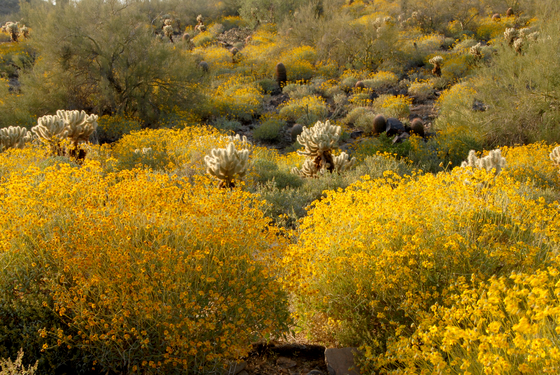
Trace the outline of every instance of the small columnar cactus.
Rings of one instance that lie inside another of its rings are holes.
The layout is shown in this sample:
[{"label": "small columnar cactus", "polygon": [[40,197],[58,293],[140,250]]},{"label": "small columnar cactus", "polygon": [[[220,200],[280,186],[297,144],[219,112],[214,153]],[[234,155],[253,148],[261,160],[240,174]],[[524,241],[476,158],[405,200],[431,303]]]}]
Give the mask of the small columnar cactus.
[{"label": "small columnar cactus", "polygon": [[560,146],[559,146],[555,148],[554,148],[550,154],[550,158],[556,166],[560,167]]},{"label": "small columnar cactus", "polygon": [[235,186],[235,178],[241,178],[246,174],[248,167],[249,150],[245,149],[237,151],[234,143],[230,142],[226,148],[217,148],[212,150],[210,155],[205,156],[205,162],[207,166],[207,173],[220,180],[219,188],[231,188]]},{"label": "small columnar cactus", "polygon": [[27,39],[29,36],[29,29],[24,25],[20,28],[20,32],[19,35],[25,39]]},{"label": "small columnar cactus", "polygon": [[506,17],[510,17],[514,16],[514,14],[513,7],[512,9],[511,7],[507,9],[506,13]]},{"label": "small columnar cactus", "polygon": [[306,177],[310,178],[316,176],[322,170],[320,170],[312,159],[306,159],[303,164],[300,170],[296,167],[292,168],[292,173],[297,175],[301,177]]},{"label": "small columnar cactus", "polygon": [[443,62],[443,57],[438,55],[434,57],[429,60],[429,63],[433,65],[434,67],[432,71],[432,75],[433,74],[436,76],[441,76],[441,66]]},{"label": "small columnar cactus", "polygon": [[461,164],[461,168],[470,167],[484,169],[489,172],[493,170],[496,175],[500,173],[505,166],[506,162],[505,158],[501,156],[501,150],[499,149],[494,150],[490,151],[488,155],[482,158],[477,158],[475,150],[471,150],[466,161]]},{"label": "small columnar cactus", "polygon": [[17,126],[8,126],[10,127],[0,129],[0,152],[6,149],[11,148],[22,148],[26,142],[30,141],[32,137],[32,133],[25,128]]}]

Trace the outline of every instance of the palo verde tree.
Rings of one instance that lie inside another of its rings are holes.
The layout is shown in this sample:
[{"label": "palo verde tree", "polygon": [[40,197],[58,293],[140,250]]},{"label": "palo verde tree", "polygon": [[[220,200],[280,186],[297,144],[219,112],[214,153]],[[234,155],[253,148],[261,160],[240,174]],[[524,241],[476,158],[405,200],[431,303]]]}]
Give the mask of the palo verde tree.
[{"label": "palo verde tree", "polygon": [[110,0],[82,0],[61,8],[46,5],[25,10],[37,37],[32,40],[40,56],[33,70],[22,77],[22,88],[35,112],[48,111],[52,107],[81,109],[98,114],[123,113],[135,115],[149,122],[156,121],[160,112],[177,105],[184,108],[196,103],[193,83],[200,74],[189,55],[167,43],[157,43],[148,19],[142,11],[140,2]]}]

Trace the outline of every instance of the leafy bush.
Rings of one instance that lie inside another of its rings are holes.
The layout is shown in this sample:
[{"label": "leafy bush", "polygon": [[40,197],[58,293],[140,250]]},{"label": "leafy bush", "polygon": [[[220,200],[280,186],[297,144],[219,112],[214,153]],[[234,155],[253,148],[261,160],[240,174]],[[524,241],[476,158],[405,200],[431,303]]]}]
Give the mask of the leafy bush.
[{"label": "leafy bush", "polygon": [[408,97],[401,95],[396,96],[392,95],[382,95],[373,101],[373,106],[378,112],[383,114],[387,117],[403,118],[407,117],[410,113],[410,106],[412,103],[412,99]]},{"label": "leafy bush", "polygon": [[138,119],[133,118],[120,115],[112,116],[105,115],[100,117],[98,120],[98,126],[97,131],[100,142],[113,142],[119,140],[122,136],[141,129],[141,124]]},{"label": "leafy bush", "polygon": [[411,84],[408,90],[408,94],[412,96],[419,101],[424,101],[433,95],[435,91],[430,81],[420,82],[421,81],[416,81]]},{"label": "leafy bush", "polygon": [[271,118],[269,118],[264,121],[255,129],[253,133],[253,137],[258,140],[269,141],[275,141],[280,138],[281,130],[286,126],[286,122],[282,120]]}]

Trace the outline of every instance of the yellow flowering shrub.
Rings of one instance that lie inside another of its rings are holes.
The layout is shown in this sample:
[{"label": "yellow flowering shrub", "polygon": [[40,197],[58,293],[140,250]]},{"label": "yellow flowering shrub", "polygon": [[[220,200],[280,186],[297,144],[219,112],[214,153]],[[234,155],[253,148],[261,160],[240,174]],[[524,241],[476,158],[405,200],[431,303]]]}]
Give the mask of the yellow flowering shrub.
[{"label": "yellow flowering shrub", "polygon": [[502,156],[506,158],[507,162],[506,168],[512,177],[521,182],[531,182],[542,188],[556,188],[560,187],[560,176],[557,168],[550,159],[549,154],[557,145],[547,145],[543,142],[533,143],[533,144],[511,147],[505,146],[501,148],[502,152]]},{"label": "yellow flowering shrub", "polygon": [[373,101],[373,107],[379,112],[383,113],[387,117],[391,117],[402,118],[407,117],[410,113],[410,107],[412,103],[412,98],[402,95],[395,96],[393,95],[382,95]]},{"label": "yellow flowering shrub", "polygon": [[216,111],[215,115],[249,121],[254,117],[258,117],[263,110],[262,106],[263,94],[259,86],[247,77],[233,75],[222,82],[211,94],[211,99],[214,111]]},{"label": "yellow flowering shrub", "polygon": [[325,101],[321,98],[317,96],[307,96],[300,99],[293,99],[282,105],[279,112],[280,117],[288,121],[300,122],[306,125],[314,124],[318,120],[322,120],[327,114],[327,109]]},{"label": "yellow flowering shrub", "polygon": [[[10,267],[0,268],[0,294],[5,302],[0,308],[1,322],[26,308],[44,312],[48,319],[35,320],[32,314],[20,315],[20,330],[14,342],[24,333],[40,343],[45,354],[63,350],[79,349],[73,360],[74,366],[90,366],[101,372],[169,374],[176,373],[207,373],[217,371],[228,362],[247,355],[251,342],[286,331],[289,316],[284,293],[264,262],[275,251],[281,252],[286,243],[275,228],[269,225],[261,210],[262,204],[248,193],[237,190],[218,189],[202,181],[192,185],[177,177],[138,169],[106,174],[97,162],[86,161],[80,169],[64,163],[41,170],[35,166],[15,172],[0,182],[0,204],[3,210],[0,219],[0,256]],[[1,163],[16,153],[0,156]]]},{"label": "yellow flowering shrub", "polygon": [[394,85],[398,83],[398,76],[394,73],[385,71],[381,71],[374,74],[367,79],[363,80],[364,85],[368,88],[376,90],[378,89],[387,88]]},{"label": "yellow flowering shrub", "polygon": [[317,58],[317,53],[313,47],[307,46],[301,46],[286,51],[281,55],[280,59],[286,67],[288,81],[308,80],[312,78],[314,70],[314,64]]},{"label": "yellow flowering shrub", "polygon": [[558,252],[560,222],[556,218],[558,204],[548,205],[542,200],[532,200],[523,193],[522,185],[503,172],[496,178],[482,170],[473,171],[456,168],[450,173],[429,174],[402,178],[390,172],[384,178],[372,181],[366,176],[345,190],[326,192],[326,198],[316,203],[301,223],[298,243],[290,246],[284,259],[286,287],[294,293],[298,319],[309,332],[331,331],[336,343],[343,345],[369,345],[372,358],[384,350],[388,341],[400,335],[412,335],[411,323],[416,323],[436,302],[447,307],[454,292],[451,287],[460,275],[474,275],[483,280],[495,275],[506,275],[512,272],[531,272],[550,261],[550,257]]},{"label": "yellow flowering shrub", "polygon": [[383,373],[392,374],[469,374],[556,374],[560,369],[560,349],[558,345],[558,335],[560,331],[560,274],[556,266],[533,273],[513,273],[508,277],[495,277],[473,288],[463,281],[456,286],[458,294],[453,297],[453,307],[435,306],[422,322],[411,338],[403,338],[390,344],[387,352],[376,360],[363,366],[384,369]]}]

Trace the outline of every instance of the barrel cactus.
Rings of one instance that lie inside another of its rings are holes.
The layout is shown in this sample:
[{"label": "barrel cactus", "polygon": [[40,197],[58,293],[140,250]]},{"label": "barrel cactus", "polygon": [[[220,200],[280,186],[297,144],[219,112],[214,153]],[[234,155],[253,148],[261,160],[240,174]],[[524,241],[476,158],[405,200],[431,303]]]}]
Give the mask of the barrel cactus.
[{"label": "barrel cactus", "polygon": [[25,128],[17,126],[8,126],[10,127],[0,129],[0,152],[1,152],[9,148],[22,148],[26,142],[30,141],[32,137],[32,133]]},{"label": "barrel cactus", "polygon": [[205,162],[207,166],[207,173],[220,180],[219,187],[222,188],[231,188],[235,187],[235,178],[242,178],[246,173],[249,165],[248,160],[250,152],[248,149],[236,150],[234,142],[230,142],[226,148],[217,148],[212,150],[210,155],[205,156]]},{"label": "barrel cactus", "polygon": [[421,119],[419,118],[414,118],[416,119],[412,120],[410,127],[411,129],[411,133],[413,133],[421,137],[424,137],[425,133],[425,131],[423,123]]},{"label": "barrel cactus", "polygon": [[286,68],[283,63],[279,62],[276,66],[276,79],[278,84],[280,88],[282,88],[286,85],[287,79],[287,73]]},{"label": "barrel cactus", "polygon": [[379,134],[385,131],[387,126],[387,122],[385,117],[381,114],[377,114],[379,115],[376,115],[373,121],[373,127],[375,134]]}]

